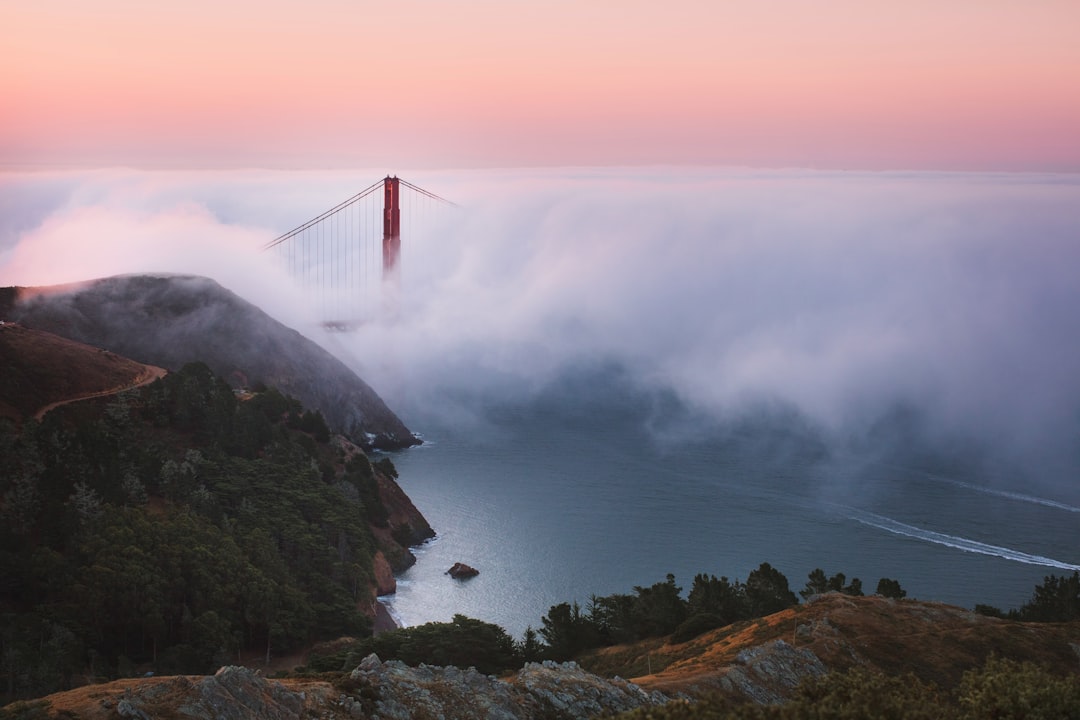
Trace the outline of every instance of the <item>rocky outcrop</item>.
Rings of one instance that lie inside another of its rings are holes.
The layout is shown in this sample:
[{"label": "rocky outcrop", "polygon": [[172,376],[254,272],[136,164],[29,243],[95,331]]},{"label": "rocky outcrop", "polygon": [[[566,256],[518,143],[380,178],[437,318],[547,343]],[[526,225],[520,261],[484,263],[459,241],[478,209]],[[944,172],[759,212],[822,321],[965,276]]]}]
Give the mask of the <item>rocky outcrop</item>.
[{"label": "rocky outcrop", "polygon": [[683,643],[648,642],[600,649],[577,658],[586,667],[599,673],[628,675],[645,688],[672,694],[686,693],[692,696],[720,693],[737,702],[749,700],[765,704],[786,701],[803,679],[831,672],[864,669],[895,677],[910,672],[919,680],[948,689],[957,686],[966,671],[982,666],[992,655],[1054,667],[1075,667],[1080,643],[1080,623],[1027,623],[982,616],[965,609],[939,603],[889,599],[877,596],[855,597],[832,591],[770,616],[715,629]]},{"label": "rocky outcrop", "polygon": [[457,562],[445,573],[456,579],[468,579],[476,576],[480,573],[478,570],[462,562]]},{"label": "rocky outcrop", "polygon": [[375,553],[373,560],[373,571],[376,585],[375,589],[377,596],[389,595],[396,592],[396,580],[393,573],[393,570],[384,553],[380,550]]},{"label": "rocky outcrop", "polygon": [[174,677],[119,681],[56,694],[46,698],[51,716],[102,720],[119,717],[139,719],[174,717],[195,720],[274,720],[376,718],[383,720],[411,720],[415,718],[442,718],[446,720],[573,720],[665,703],[668,698],[657,692],[648,693],[632,683],[617,678],[610,681],[588,673],[573,663],[529,664],[507,681],[454,667],[410,667],[396,661],[382,662],[372,654],[337,686],[324,681],[297,679],[269,680],[248,668],[224,667],[211,677]]},{"label": "rocky outcrop", "polygon": [[177,370],[188,362],[201,361],[237,387],[264,382],[300,400],[307,408],[320,410],[331,427],[365,448],[395,449],[415,445],[420,442],[362,379],[329,352],[206,277],[133,275],[107,278],[75,285],[52,288],[9,288],[0,295],[0,313],[6,319],[111,351],[144,363]]},{"label": "rocky outcrop", "polygon": [[824,675],[828,671],[824,663],[808,648],[797,648],[780,639],[773,642],[743,650],[736,657],[736,662],[720,680],[721,687],[726,691],[735,692],[758,703],[769,704],[784,702],[805,678]]},{"label": "rocky outcrop", "polygon": [[351,674],[348,692],[339,697],[339,705],[355,717],[376,717],[386,720],[410,720],[417,717],[437,717],[453,720],[484,718],[495,720],[511,720],[528,718],[571,719],[586,718],[605,713],[614,713],[666,702],[667,698],[659,693],[648,693],[632,683],[619,679],[607,680],[586,672],[574,663],[530,663],[506,682],[470,669],[464,670],[453,667],[407,666],[397,661],[381,662],[377,656],[371,654]]},{"label": "rocky outcrop", "polygon": [[155,718],[183,718],[187,720],[296,720],[310,715],[309,710],[333,695],[327,683],[301,689],[290,689],[280,682],[267,680],[251,669],[230,666],[221,668],[212,676],[181,676],[120,681],[55,694],[45,698],[51,717],[77,717],[86,720],[111,720],[117,717],[138,720],[151,720]]}]

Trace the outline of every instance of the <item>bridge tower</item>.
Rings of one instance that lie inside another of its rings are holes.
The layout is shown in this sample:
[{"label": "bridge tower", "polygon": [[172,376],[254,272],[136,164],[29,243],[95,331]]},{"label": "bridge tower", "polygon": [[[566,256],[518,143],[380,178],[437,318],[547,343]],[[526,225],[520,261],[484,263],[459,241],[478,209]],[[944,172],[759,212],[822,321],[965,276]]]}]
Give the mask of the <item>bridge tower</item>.
[{"label": "bridge tower", "polygon": [[[418,213],[428,212],[427,201],[454,207],[454,203],[398,177],[387,175],[350,198],[264,245],[265,250],[275,248],[290,272],[315,303],[322,306],[323,323],[328,329],[345,330],[365,321],[364,298],[375,283],[380,284],[383,312],[388,319],[397,319],[399,314],[402,278],[401,261],[401,226],[403,205],[410,225]],[[383,190],[382,225],[382,276],[379,282],[378,237],[378,189]],[[417,207],[417,201],[425,203],[424,207]]]},{"label": "bridge tower", "polygon": [[400,181],[396,176],[392,177],[388,175],[383,181],[384,188],[383,233],[382,255],[383,259],[383,281],[398,284],[400,276],[398,265],[400,254]]},{"label": "bridge tower", "polygon": [[400,314],[401,275],[399,264],[401,244],[400,235],[400,180],[396,177],[388,176],[383,180],[384,190],[382,257],[383,261],[383,308],[387,317],[396,321]]}]

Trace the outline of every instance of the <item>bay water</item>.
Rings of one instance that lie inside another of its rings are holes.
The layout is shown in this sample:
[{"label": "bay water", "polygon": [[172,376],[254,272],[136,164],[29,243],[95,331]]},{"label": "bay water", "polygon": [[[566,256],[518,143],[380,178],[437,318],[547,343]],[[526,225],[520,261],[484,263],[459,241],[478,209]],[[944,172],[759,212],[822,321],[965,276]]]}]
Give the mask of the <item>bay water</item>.
[{"label": "bay water", "polygon": [[[902,449],[841,456],[795,418],[773,416],[721,426],[701,426],[671,403],[612,384],[586,382],[530,401],[484,406],[470,422],[453,422],[438,413],[410,419],[424,436],[424,445],[390,455],[400,474],[399,482],[439,535],[416,550],[417,564],[399,576],[397,593],[383,600],[401,625],[450,620],[456,613],[496,623],[518,638],[529,625],[537,629],[552,604],[577,601],[585,607],[591,594],[627,593],[673,574],[686,595],[697,572],[742,579],[764,561],[788,576],[792,590],[799,591],[813,568],[860,578],[868,595],[882,576],[898,580],[911,597],[971,607],[980,602],[1006,609],[1022,605],[1046,576],[1070,574],[1080,566],[1080,502],[1066,494],[1033,493],[1022,483],[1002,485],[947,457]],[[455,581],[445,573],[457,561],[479,569],[476,578]]]}]

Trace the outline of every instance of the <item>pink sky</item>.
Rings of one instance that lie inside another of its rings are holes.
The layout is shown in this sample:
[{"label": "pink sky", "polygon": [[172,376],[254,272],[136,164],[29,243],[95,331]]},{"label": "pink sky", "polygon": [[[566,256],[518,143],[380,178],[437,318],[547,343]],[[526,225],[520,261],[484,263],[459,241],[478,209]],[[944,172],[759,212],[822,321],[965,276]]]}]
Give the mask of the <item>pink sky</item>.
[{"label": "pink sky", "polygon": [[869,169],[1080,170],[1080,2],[1073,0],[775,0],[750,3],[710,0],[400,0],[394,2],[201,0],[159,4],[138,0],[44,0],[0,4],[0,166],[53,165],[167,167],[456,167],[633,164],[697,164]]}]

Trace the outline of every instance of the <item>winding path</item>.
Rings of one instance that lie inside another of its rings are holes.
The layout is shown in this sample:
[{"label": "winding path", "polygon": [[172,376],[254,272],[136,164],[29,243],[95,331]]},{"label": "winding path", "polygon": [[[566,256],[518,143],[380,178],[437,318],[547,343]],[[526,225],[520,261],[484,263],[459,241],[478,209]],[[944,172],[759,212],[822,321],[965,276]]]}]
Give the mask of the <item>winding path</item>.
[{"label": "winding path", "polygon": [[147,385],[165,376],[168,371],[164,368],[148,365],[144,365],[142,370],[131,382],[121,386],[92,393],[81,395],[52,403],[38,410],[34,415],[34,419],[40,421],[46,413],[57,407],[74,402],[108,396]]}]

